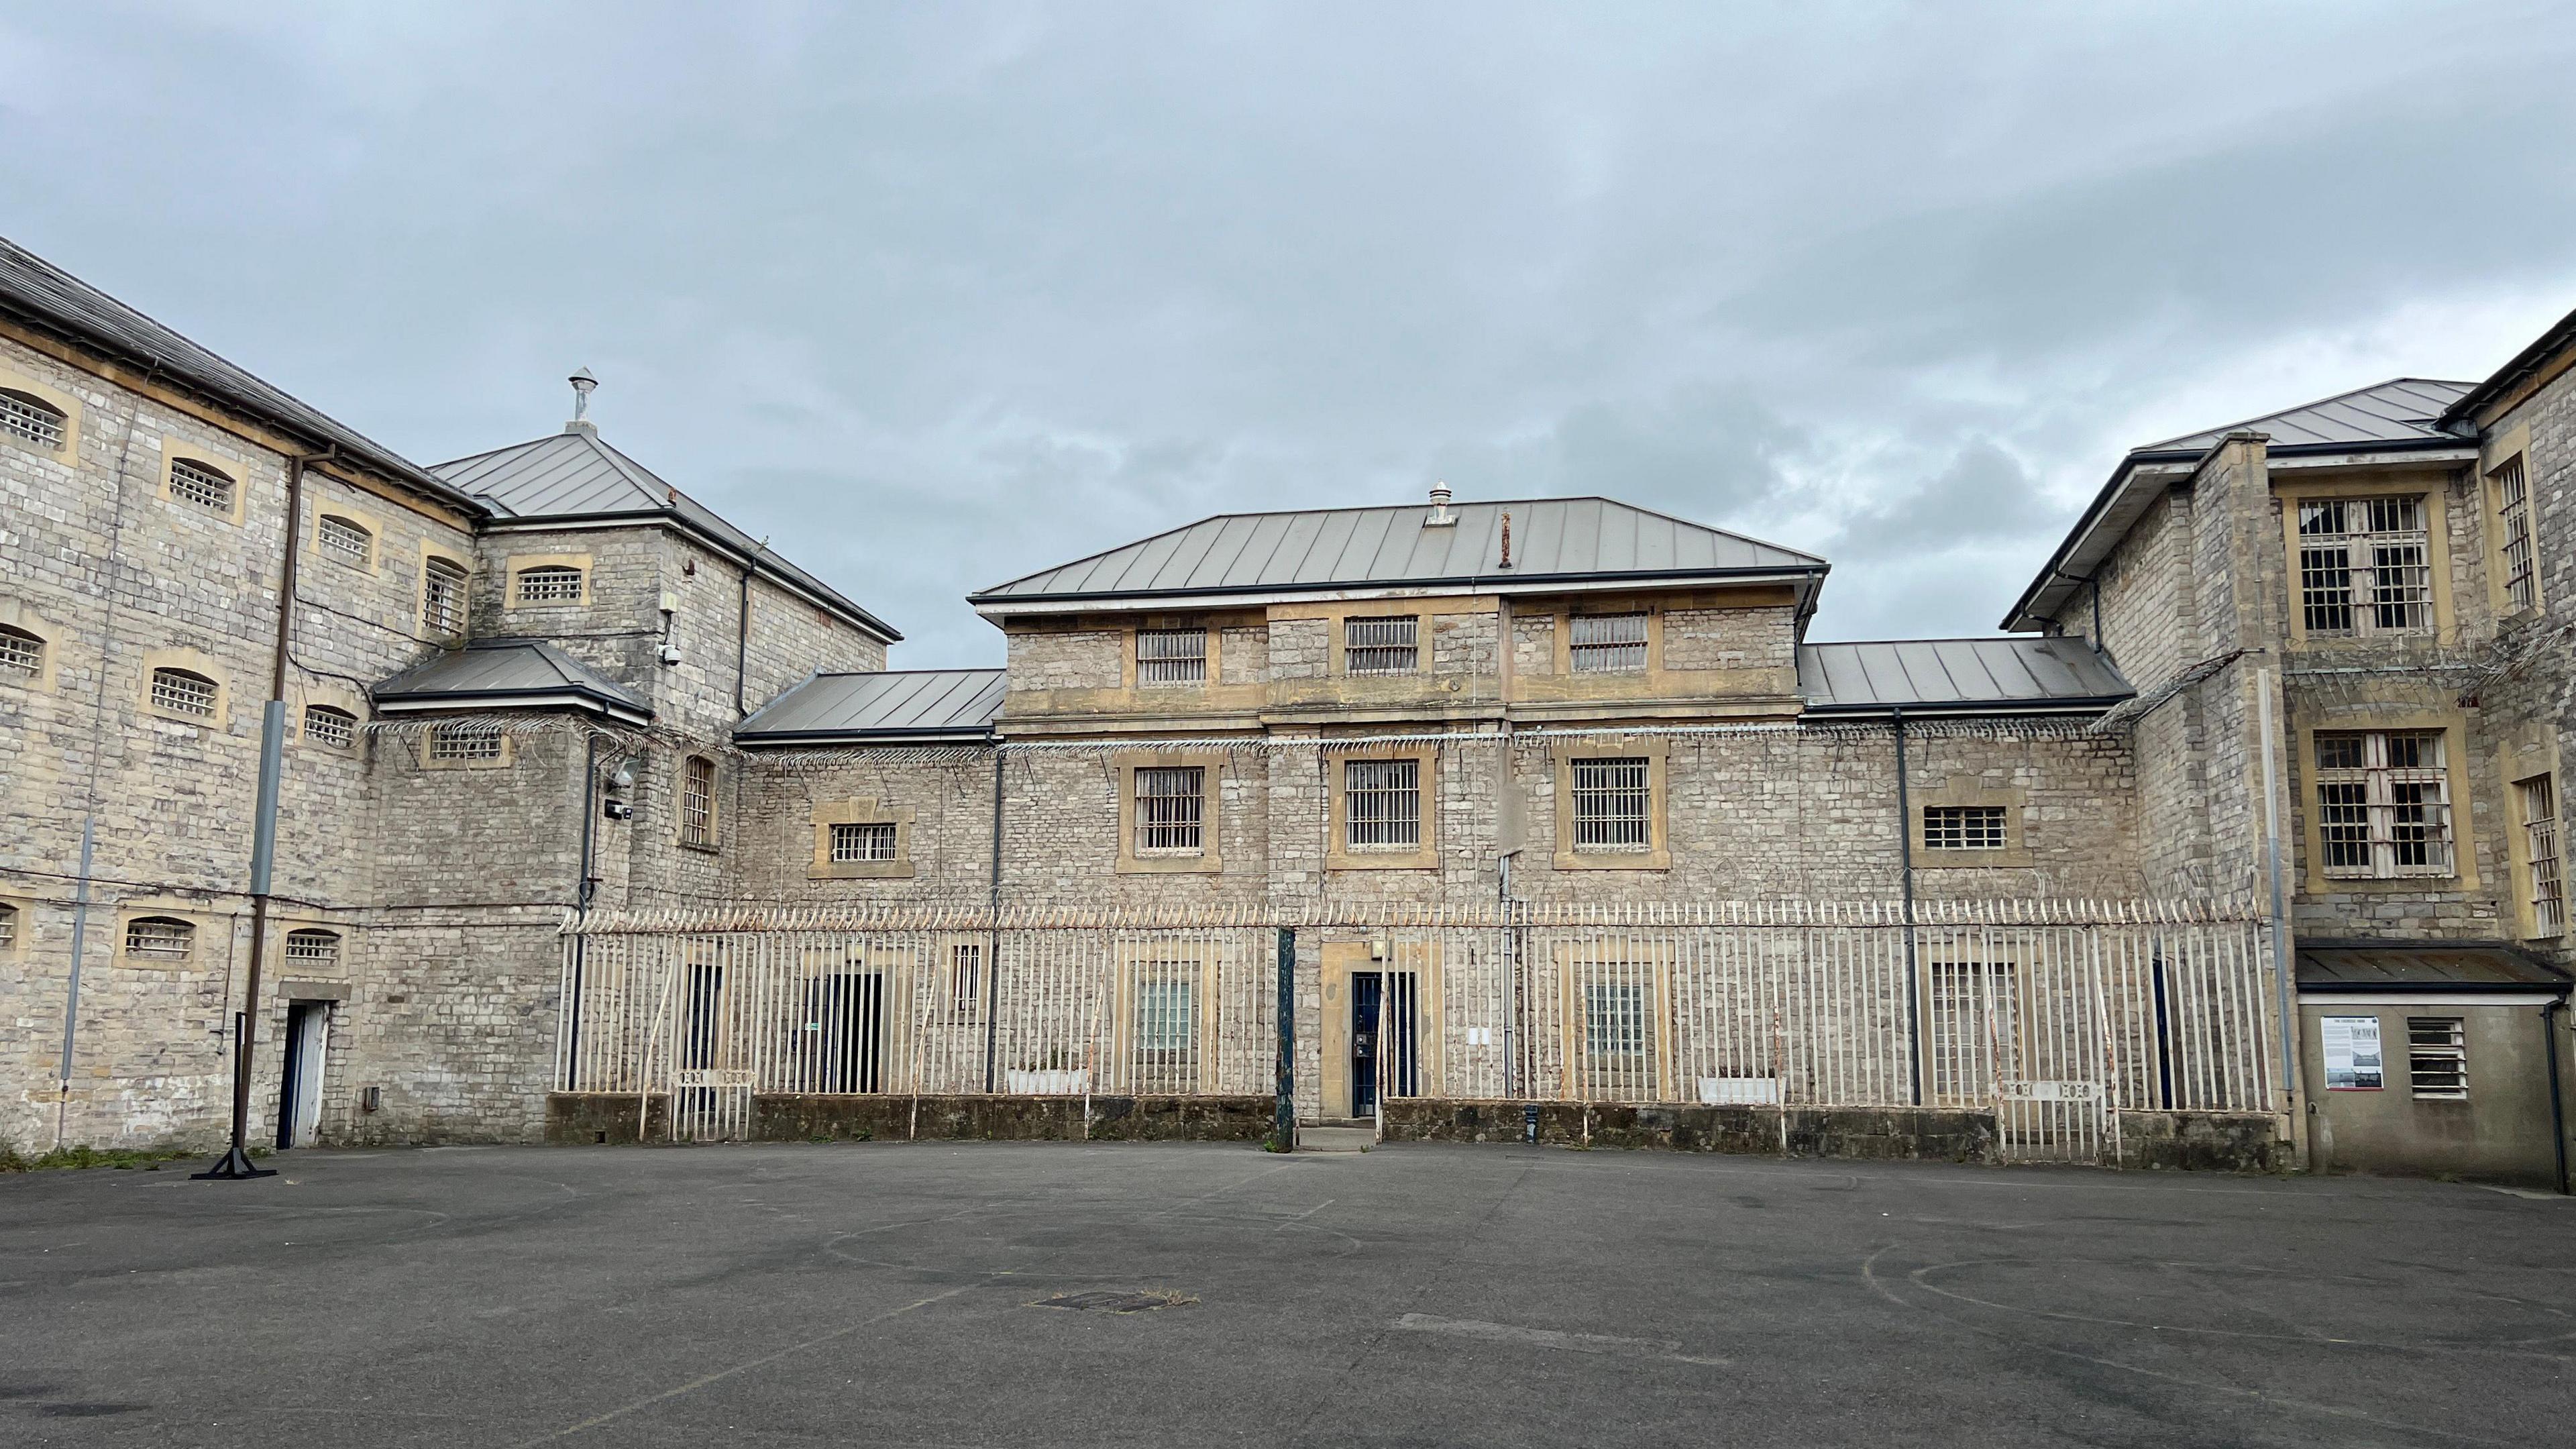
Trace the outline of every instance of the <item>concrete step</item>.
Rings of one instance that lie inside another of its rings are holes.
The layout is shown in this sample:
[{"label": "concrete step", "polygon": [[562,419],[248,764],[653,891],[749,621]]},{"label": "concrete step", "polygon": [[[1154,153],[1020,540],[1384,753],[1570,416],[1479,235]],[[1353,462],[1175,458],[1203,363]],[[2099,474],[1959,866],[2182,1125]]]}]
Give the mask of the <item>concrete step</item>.
[{"label": "concrete step", "polygon": [[1356,1153],[1369,1150],[1374,1144],[1374,1131],[1368,1126],[1349,1126],[1300,1124],[1297,1134],[1297,1151],[1304,1152]]}]

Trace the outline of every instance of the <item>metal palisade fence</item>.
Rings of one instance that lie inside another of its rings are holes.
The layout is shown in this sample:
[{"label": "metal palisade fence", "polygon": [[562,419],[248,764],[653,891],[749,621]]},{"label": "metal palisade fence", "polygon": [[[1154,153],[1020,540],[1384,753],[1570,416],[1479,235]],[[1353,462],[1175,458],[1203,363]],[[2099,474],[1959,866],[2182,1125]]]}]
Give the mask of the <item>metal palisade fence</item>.
[{"label": "metal palisade fence", "polygon": [[596,914],[566,926],[558,1087],[575,1092],[671,1094],[670,1132],[688,1139],[739,1135],[755,1093],[1268,1096],[1275,1080],[1278,932],[1296,933],[1300,1001],[1319,1003],[1300,1027],[1302,1101],[1365,1043],[1379,1096],[1655,1104],[1989,1108],[2007,1155],[2092,1162],[2116,1148],[2123,1110],[2276,1111],[2278,1000],[2261,919],[2240,904],[2065,901],[1918,904],[1910,926],[1891,904],[1791,902],[1582,908],[1509,903],[1435,910],[1318,903],[1299,910],[1056,912],[884,908]]}]

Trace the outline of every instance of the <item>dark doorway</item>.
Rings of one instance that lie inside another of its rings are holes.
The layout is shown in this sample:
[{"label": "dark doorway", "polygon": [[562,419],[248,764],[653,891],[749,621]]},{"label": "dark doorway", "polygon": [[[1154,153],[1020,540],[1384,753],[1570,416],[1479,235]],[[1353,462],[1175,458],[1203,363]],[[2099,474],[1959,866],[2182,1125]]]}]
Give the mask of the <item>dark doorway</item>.
[{"label": "dark doorway", "polygon": [[302,1001],[289,1003],[283,1051],[281,1095],[277,1117],[276,1147],[283,1149],[309,1144],[317,1133],[323,1060],[326,1046],[330,1003],[326,1001]]},{"label": "dark doorway", "polygon": [[1383,975],[1376,972],[1357,972],[1351,978],[1352,1103],[1354,1116],[1371,1116],[1377,1111],[1379,1086],[1378,1069],[1380,1019],[1383,999]]},{"label": "dark doorway", "polygon": [[810,988],[815,994],[811,1017],[814,1027],[809,1070],[810,1090],[834,1093],[874,1093],[881,1090],[880,1044],[884,1009],[884,976],[880,973],[847,973],[825,975]]}]

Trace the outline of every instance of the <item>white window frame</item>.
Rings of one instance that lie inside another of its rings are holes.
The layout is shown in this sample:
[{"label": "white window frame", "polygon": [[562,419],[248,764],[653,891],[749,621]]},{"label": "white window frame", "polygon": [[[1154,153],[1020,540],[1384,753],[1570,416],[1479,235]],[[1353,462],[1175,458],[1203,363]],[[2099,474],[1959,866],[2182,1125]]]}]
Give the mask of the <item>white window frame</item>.
[{"label": "white window frame", "polygon": [[[2358,731],[2316,731],[2311,740],[2320,874],[2335,879],[2447,878],[2456,874],[2456,847],[2447,752],[2447,731],[2434,728]],[[2328,763],[2327,747],[2358,742],[2358,764]],[[2336,861],[2337,847],[2366,849],[2367,860]],[[2391,763],[2408,755],[2409,763]],[[2420,852],[2422,860],[2404,859]]]},{"label": "white window frame", "polygon": [[829,825],[829,857],[832,864],[881,863],[897,860],[899,843],[897,823],[892,821],[836,822]]},{"label": "white window frame", "polygon": [[2304,634],[2315,639],[2430,634],[2435,622],[2430,500],[2420,493],[2297,500],[2299,603]]}]

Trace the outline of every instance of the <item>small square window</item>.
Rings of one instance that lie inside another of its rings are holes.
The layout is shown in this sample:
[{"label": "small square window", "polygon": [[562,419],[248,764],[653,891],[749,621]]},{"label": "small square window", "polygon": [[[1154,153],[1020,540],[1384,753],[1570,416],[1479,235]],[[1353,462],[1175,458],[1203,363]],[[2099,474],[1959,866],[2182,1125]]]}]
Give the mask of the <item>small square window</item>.
[{"label": "small square window", "polygon": [[354,744],[356,720],[352,714],[334,707],[314,705],[306,708],[303,718],[303,734],[306,739],[329,748],[345,750]]},{"label": "small square window", "polygon": [[1931,806],[1925,808],[1923,820],[1924,847],[1933,850],[2002,850],[2007,848],[2007,808],[2002,806]]},{"label": "small square window", "polygon": [[0,675],[12,674],[34,679],[42,674],[46,641],[37,635],[8,626],[0,626]]},{"label": "small square window", "polygon": [[154,671],[151,677],[151,702],[157,708],[173,713],[211,719],[215,715],[219,688],[212,679],[189,671],[175,668],[162,668]]},{"label": "small square window", "polygon": [[172,497],[217,514],[229,515],[232,511],[235,481],[231,476],[211,466],[187,458],[177,458],[170,463],[169,493]]},{"label": "small square window", "polygon": [[897,825],[889,822],[871,823],[836,823],[831,826],[830,848],[831,860],[836,863],[890,862],[897,859]]},{"label": "small square window", "polygon": [[316,520],[316,544],[322,552],[343,562],[362,568],[369,565],[372,555],[373,536],[370,531],[353,521],[336,515],[324,514]]}]

